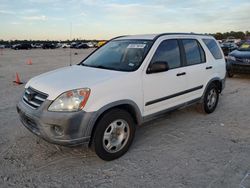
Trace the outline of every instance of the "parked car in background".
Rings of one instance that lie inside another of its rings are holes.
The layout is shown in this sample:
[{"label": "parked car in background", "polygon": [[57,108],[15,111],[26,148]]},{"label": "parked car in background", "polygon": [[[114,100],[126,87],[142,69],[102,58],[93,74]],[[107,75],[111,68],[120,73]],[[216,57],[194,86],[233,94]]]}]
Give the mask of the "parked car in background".
[{"label": "parked car in background", "polygon": [[225,43],[221,43],[220,45],[222,49],[225,56],[228,56],[229,53],[238,48],[238,47],[235,43],[231,42],[223,42]]},{"label": "parked car in background", "polygon": [[21,43],[23,44],[17,44],[12,46],[12,49],[17,50],[25,49],[28,50],[28,49],[32,49],[32,48],[31,44],[25,43]]},{"label": "parked car in background", "polygon": [[245,43],[246,42],[248,42],[246,40],[242,40],[239,42],[235,44],[238,46],[238,47]]},{"label": "parked car in background", "polygon": [[216,41],[220,44],[224,42],[222,40],[218,40]]},{"label": "parked car in background", "polygon": [[0,45],[0,49],[4,49],[5,47],[5,45]]},{"label": "parked car in background", "polygon": [[11,44],[11,49],[13,49],[20,44],[13,44],[12,46]]},{"label": "parked car in background", "polygon": [[72,42],[70,46],[70,48],[77,48],[75,47],[81,44],[82,43],[78,42]]},{"label": "parked car in background", "polygon": [[227,73],[229,77],[233,77],[234,74],[241,73],[250,73],[250,41],[246,41],[246,42],[242,44],[239,48],[229,53],[227,60]]},{"label": "parked car in background", "polygon": [[42,48],[43,44],[37,43],[31,45],[33,46],[31,47],[36,48]]},{"label": "parked car in background", "polygon": [[88,48],[93,48],[94,46],[95,45],[91,42],[89,42],[86,44],[90,47]]},{"label": "parked car in background", "polygon": [[235,43],[236,44],[240,42],[241,40],[242,39],[237,39],[234,37],[229,37],[224,41],[230,43]]},{"label": "parked car in background", "polygon": [[70,44],[64,43],[63,42],[61,48],[70,48]]},{"label": "parked car in background", "polygon": [[77,49],[84,49],[89,48],[88,44],[86,43],[81,43],[78,45],[74,47]]},{"label": "parked car in background", "polygon": [[98,43],[99,42],[94,42],[96,41],[92,42],[94,48],[96,48]]},{"label": "parked car in background", "polygon": [[105,44],[107,41],[99,41],[97,44],[97,46],[98,48]]},{"label": "parked car in background", "polygon": [[44,49],[55,49],[56,47],[56,45],[52,43],[44,43],[42,47]]},{"label": "parked car in background", "polygon": [[5,44],[5,48],[10,48],[13,47],[9,44]]},{"label": "parked car in background", "polygon": [[86,143],[93,148],[98,156],[104,160],[112,160],[118,158],[127,152],[133,140],[137,126],[154,119],[172,110],[198,103],[201,111],[208,114],[214,112],[217,106],[220,94],[224,88],[226,72],[225,60],[222,51],[217,42],[212,36],[193,34],[168,33],[157,35],[139,35],[119,37],[112,40],[97,50],[77,65],[66,67],[43,74],[33,78],[26,84],[23,95],[17,105],[17,109],[21,121],[26,128],[38,136],[52,143],[71,146]]},{"label": "parked car in background", "polygon": [[55,44],[55,48],[61,48],[62,47],[62,43],[59,42]]}]

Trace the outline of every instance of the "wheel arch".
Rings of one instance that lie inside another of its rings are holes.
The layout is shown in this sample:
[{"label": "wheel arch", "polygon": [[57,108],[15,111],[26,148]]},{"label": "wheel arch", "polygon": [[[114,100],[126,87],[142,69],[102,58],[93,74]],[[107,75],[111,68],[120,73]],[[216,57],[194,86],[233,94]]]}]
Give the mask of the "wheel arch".
[{"label": "wheel arch", "polygon": [[90,135],[89,147],[91,145],[92,141],[98,122],[103,116],[106,113],[113,109],[117,108],[122,109],[128,112],[132,117],[137,125],[138,125],[142,124],[143,120],[141,112],[139,108],[136,103],[130,100],[119,100],[121,101],[116,101],[106,105],[101,108],[97,111],[95,116],[89,125],[87,130],[87,134]]},{"label": "wheel arch", "polygon": [[214,84],[216,85],[219,91],[220,94],[224,88],[225,83],[225,79],[226,78],[222,79],[218,77],[215,77],[211,79],[207,84],[205,88],[203,93],[203,97],[201,98],[203,98],[206,92],[209,85],[213,83]]}]

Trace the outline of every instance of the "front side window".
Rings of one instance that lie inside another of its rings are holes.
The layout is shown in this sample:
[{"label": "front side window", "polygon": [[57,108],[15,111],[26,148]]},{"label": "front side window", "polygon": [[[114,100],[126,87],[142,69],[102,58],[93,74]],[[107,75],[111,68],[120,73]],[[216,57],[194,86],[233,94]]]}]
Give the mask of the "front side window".
[{"label": "front side window", "polygon": [[222,59],[223,57],[221,52],[216,42],[214,41],[216,40],[210,39],[202,39],[205,44],[211,53],[214,57],[216,59]]},{"label": "front side window", "polygon": [[153,63],[159,61],[163,61],[168,63],[170,69],[176,68],[181,66],[180,52],[178,42],[179,41],[175,40],[169,39],[171,40],[166,40],[161,43],[157,49],[151,61],[151,63]]},{"label": "front side window", "polygon": [[111,41],[99,49],[82,62],[81,61],[81,65],[91,67],[104,69],[120,71],[124,71],[128,72],[137,70],[139,68],[152,45],[153,41],[149,40],[130,40],[126,39],[128,40],[115,40]]},{"label": "front side window", "polygon": [[192,65],[199,64],[205,62],[205,55],[204,51],[201,47],[197,40],[191,39],[184,39],[182,40],[185,52],[186,57],[187,65]]}]

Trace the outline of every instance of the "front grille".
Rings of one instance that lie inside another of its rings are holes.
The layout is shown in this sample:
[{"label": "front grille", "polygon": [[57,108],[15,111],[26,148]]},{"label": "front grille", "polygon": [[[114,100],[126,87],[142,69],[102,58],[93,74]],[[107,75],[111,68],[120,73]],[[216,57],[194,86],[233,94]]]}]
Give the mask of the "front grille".
[{"label": "front grille", "polygon": [[41,104],[45,101],[48,96],[47,94],[41,92],[34,89],[30,87],[26,89],[22,99],[23,99],[23,102],[27,105],[33,109],[36,109],[41,106]]},{"label": "front grille", "polygon": [[248,64],[232,64],[232,68],[233,72],[238,73],[250,73],[250,65]]},{"label": "front grille", "polygon": [[250,64],[250,59],[243,59],[243,62],[247,64]]},{"label": "front grille", "polygon": [[248,65],[250,64],[250,59],[248,59],[244,58],[246,59],[237,57],[236,60],[236,62]]},{"label": "front grille", "polygon": [[241,62],[243,62],[243,59],[241,58],[236,58],[236,61]]}]

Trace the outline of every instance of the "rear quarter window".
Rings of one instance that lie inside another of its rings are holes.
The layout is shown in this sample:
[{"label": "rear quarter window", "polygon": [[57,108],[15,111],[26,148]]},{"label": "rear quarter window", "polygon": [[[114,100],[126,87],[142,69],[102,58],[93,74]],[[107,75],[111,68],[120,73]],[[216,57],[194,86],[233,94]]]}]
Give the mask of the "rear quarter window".
[{"label": "rear quarter window", "polygon": [[216,59],[222,59],[223,57],[221,52],[220,49],[215,41],[216,40],[210,39],[202,39],[205,44],[211,53],[214,57]]}]

